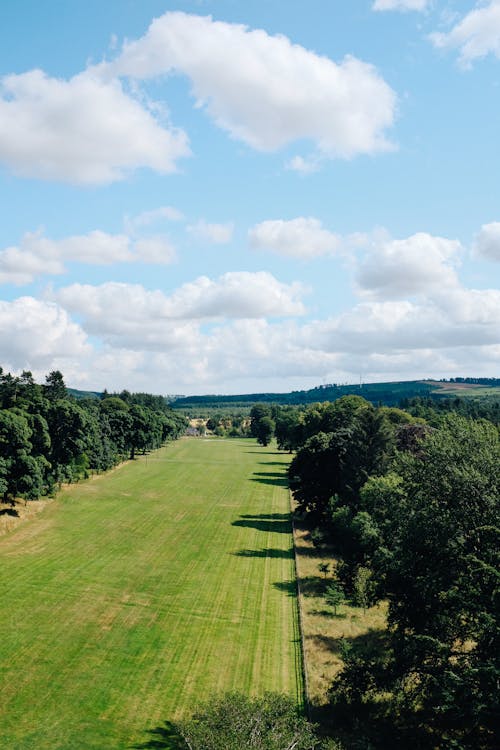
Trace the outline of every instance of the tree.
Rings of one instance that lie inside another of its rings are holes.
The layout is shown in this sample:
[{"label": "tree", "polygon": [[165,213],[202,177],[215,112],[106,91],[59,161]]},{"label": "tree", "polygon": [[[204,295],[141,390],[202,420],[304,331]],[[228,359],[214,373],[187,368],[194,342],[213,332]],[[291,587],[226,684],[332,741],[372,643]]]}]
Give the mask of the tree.
[{"label": "tree", "polygon": [[302,412],[295,408],[289,407],[283,407],[278,412],[275,418],[275,434],[279,450],[286,450],[291,452],[303,444],[304,440],[304,425]]},{"label": "tree", "polygon": [[269,416],[265,416],[259,421],[257,435],[257,442],[261,445],[265,447],[270,443],[274,435],[275,429],[275,424],[273,419]]},{"label": "tree", "polygon": [[376,668],[358,657],[355,671],[349,663],[336,686],[345,696],[349,696],[350,685],[363,671],[370,676],[368,691],[390,695],[391,721],[406,738],[401,744],[427,748],[492,749],[500,745],[498,714],[500,674],[500,632],[498,618],[500,567],[499,538],[500,494],[499,490],[500,446],[497,427],[483,420],[468,420],[453,413],[444,417],[439,427],[423,438],[418,451],[401,453],[396,463],[397,475],[371,480],[361,493],[367,508],[369,503],[383,537],[378,563],[383,571],[383,583],[389,602],[389,649]]},{"label": "tree", "polygon": [[67,392],[62,373],[57,370],[53,370],[46,377],[46,384],[44,388],[46,397],[51,401],[55,401],[65,399],[67,395]]},{"label": "tree", "polygon": [[256,438],[259,444],[266,446],[270,443],[275,431],[275,423],[271,415],[271,408],[265,404],[256,404],[251,410],[251,435]]},{"label": "tree", "polygon": [[11,410],[0,410],[0,487],[2,491],[4,501],[13,502],[16,497],[23,497],[27,499],[33,499],[38,497],[44,492],[44,474],[48,464],[44,457],[35,457],[31,456],[32,446],[30,439],[32,434],[27,420],[23,415]]},{"label": "tree", "polygon": [[230,693],[213,698],[194,713],[192,718],[178,723],[177,727],[190,750],[315,750],[319,745],[314,729],[299,712],[294,701],[289,697],[277,694],[267,693],[261,698],[249,698],[239,693]]},{"label": "tree", "polygon": [[326,576],[329,571],[329,563],[326,563],[322,562],[318,564],[318,568],[319,570],[324,576],[326,579]]},{"label": "tree", "polygon": [[370,606],[373,600],[373,584],[372,580],[373,576],[373,572],[367,567],[359,565],[356,571],[353,582],[353,600],[356,606],[362,607],[364,613],[369,606]]},{"label": "tree", "polygon": [[328,605],[332,607],[334,611],[334,616],[337,616],[337,609],[345,600],[345,596],[344,592],[339,583],[334,581],[327,587],[325,595],[325,599]]}]

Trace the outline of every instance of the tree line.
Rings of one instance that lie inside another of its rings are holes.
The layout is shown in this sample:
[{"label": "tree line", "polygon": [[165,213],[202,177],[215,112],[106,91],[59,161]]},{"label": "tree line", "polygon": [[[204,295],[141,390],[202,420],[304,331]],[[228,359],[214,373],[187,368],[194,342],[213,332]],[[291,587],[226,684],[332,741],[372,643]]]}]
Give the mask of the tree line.
[{"label": "tree line", "polygon": [[135,394],[124,391],[119,394],[104,393],[101,398],[76,399],[68,394],[62,374],[58,371],[50,371],[42,385],[35,382],[31,372],[25,371],[19,376],[14,376],[0,369],[0,495],[4,502],[14,503],[16,497],[31,500],[50,494],[63,482],[71,482],[87,476],[90,472],[107,470],[126,458],[134,458],[137,452],[159,448],[166,440],[175,439],[185,431],[186,419],[168,407],[164,397],[141,393]]},{"label": "tree line", "polygon": [[281,448],[297,451],[289,467],[289,483],[297,505],[297,512],[311,524],[313,540],[330,548],[337,561],[330,596],[334,605],[345,597],[365,607],[383,599],[388,601],[388,627],[377,653],[354,643],[342,643],[344,667],[329,691],[330,715],[338,731],[349,738],[347,747],[374,748],[403,747],[425,749],[446,748],[484,750],[500,746],[500,630],[498,617],[500,606],[499,484],[500,450],[498,425],[484,418],[474,419],[454,411],[452,399],[442,408],[422,401],[408,405],[413,414],[398,408],[375,407],[359,396],[347,396],[333,403],[315,405],[304,410],[281,408],[270,411],[262,404],[252,412],[252,432],[264,444],[273,431]]}]

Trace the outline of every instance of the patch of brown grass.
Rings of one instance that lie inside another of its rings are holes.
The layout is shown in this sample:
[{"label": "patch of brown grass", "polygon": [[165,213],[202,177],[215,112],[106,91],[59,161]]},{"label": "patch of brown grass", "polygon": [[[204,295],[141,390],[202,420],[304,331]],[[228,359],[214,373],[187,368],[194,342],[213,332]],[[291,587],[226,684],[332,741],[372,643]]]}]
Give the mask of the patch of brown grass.
[{"label": "patch of brown grass", "polygon": [[42,500],[32,501],[16,500],[13,505],[0,502],[0,536],[7,534],[26,520],[30,519],[39,514],[51,501],[51,499],[46,498]]},{"label": "patch of brown grass", "polygon": [[[298,525],[295,529],[295,542],[301,606],[305,664],[310,702],[313,707],[320,707],[326,703],[326,693],[333,680],[343,666],[340,650],[341,639],[352,641],[366,641],[367,645],[377,642],[386,627],[387,606],[384,602],[364,611],[360,608],[346,604],[340,605],[335,616],[331,607],[326,604],[323,593],[334,577],[335,569],[335,561],[322,550],[317,550],[310,540],[308,530]],[[321,563],[328,563],[330,567],[329,572],[325,575],[318,570]]]}]

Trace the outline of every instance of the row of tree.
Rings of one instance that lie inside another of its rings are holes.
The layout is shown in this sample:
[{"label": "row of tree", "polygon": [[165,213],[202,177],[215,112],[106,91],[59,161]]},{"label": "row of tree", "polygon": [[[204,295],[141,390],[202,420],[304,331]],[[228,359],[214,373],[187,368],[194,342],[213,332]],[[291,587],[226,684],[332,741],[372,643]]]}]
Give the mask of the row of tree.
[{"label": "row of tree", "polygon": [[353,644],[344,644],[345,667],[331,688],[330,697],[335,722],[350,732],[349,747],[382,748],[386,747],[480,749],[500,747],[500,631],[498,618],[500,605],[499,486],[500,451],[498,426],[485,419],[472,420],[448,410],[434,413],[430,424],[399,409],[375,408],[358,396],[349,396],[330,404],[316,405],[304,411],[279,410],[273,414],[253,413],[254,432],[266,417],[274,422],[274,431],[283,449],[299,448],[290,466],[289,479],[299,511],[315,525],[314,538],[330,545],[338,559],[336,587],[366,606],[383,598],[389,601],[388,628],[379,651],[370,654]]},{"label": "row of tree", "polygon": [[162,397],[145,394],[131,394],[125,391],[120,394],[104,394],[102,399],[93,398],[77,400],[68,395],[62,374],[58,371],[50,372],[44,385],[36,384],[30,372],[23,372],[21,376],[14,376],[0,369],[0,495],[4,502],[13,502],[16,498],[35,499],[51,493],[60,482],[71,482],[88,475],[90,471],[102,471],[110,468],[126,458],[134,458],[137,451],[145,451],[159,447],[167,440],[176,438],[185,431],[186,419],[170,408]]}]

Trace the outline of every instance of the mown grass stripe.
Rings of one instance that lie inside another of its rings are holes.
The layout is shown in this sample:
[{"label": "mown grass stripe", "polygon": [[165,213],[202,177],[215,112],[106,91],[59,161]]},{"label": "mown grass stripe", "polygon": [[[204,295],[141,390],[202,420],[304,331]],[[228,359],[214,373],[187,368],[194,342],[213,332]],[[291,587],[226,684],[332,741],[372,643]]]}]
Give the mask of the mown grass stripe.
[{"label": "mown grass stripe", "polygon": [[148,729],[192,710],[194,703],[221,689],[237,689],[258,694],[269,688],[300,696],[298,681],[295,600],[275,584],[292,579],[291,536],[266,520],[269,513],[288,514],[288,495],[279,477],[285,473],[288,457],[256,446],[252,441],[183,440],[146,458],[123,466],[114,472],[67,489],[37,517],[0,539],[0,671],[2,743],[11,750],[119,749],[146,741]]}]

